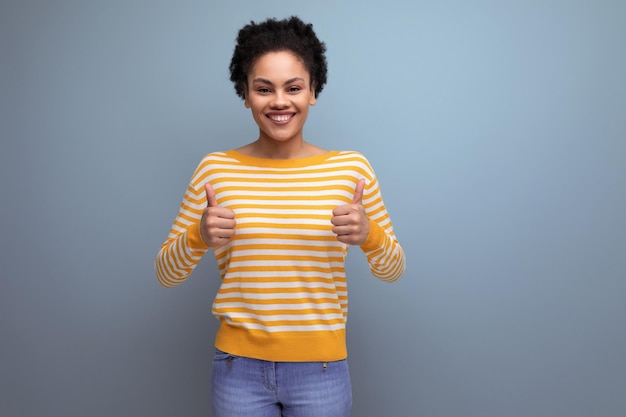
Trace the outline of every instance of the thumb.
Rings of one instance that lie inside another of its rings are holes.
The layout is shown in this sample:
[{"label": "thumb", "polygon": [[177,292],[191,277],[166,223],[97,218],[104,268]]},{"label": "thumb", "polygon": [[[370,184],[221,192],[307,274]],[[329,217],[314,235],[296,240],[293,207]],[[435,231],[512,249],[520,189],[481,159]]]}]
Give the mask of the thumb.
[{"label": "thumb", "polygon": [[207,207],[213,207],[218,206],[218,204],[216,198],[215,193],[210,184],[208,181],[205,185],[206,198],[207,202]]},{"label": "thumb", "polygon": [[354,196],[352,202],[352,204],[362,204],[363,191],[364,189],[365,184],[365,180],[364,179],[360,179],[357,184],[355,188]]}]

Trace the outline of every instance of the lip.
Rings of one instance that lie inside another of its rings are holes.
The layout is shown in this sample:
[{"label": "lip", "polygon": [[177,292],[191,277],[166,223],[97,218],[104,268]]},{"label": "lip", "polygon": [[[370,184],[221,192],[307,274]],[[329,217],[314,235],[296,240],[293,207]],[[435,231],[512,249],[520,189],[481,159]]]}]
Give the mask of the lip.
[{"label": "lip", "polygon": [[288,123],[294,118],[296,113],[292,112],[284,112],[278,113],[274,112],[272,113],[266,114],[266,117],[273,123],[279,125],[283,125]]}]

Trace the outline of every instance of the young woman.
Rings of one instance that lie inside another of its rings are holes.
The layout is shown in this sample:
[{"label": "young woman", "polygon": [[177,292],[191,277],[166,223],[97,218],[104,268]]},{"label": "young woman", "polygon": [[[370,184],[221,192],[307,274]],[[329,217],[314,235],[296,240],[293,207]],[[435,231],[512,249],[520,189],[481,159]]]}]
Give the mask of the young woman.
[{"label": "young woman", "polygon": [[349,246],[358,246],[366,255],[372,274],[384,281],[396,281],[404,271],[405,259],[382,199],[378,181],[367,159],[358,152],[324,150],[303,140],[303,129],[310,106],[314,105],[326,82],[327,68],[324,43],[320,42],[311,26],[292,16],[283,20],[269,19],[260,23],[251,22],[240,30],[230,66],[231,80],[259,128],[258,140],[237,149],[207,154],[201,161],[193,175],[167,239],[162,246],[155,263],[156,275],[162,286],[170,287],[184,282],[207,251],[211,248],[217,260],[222,282],[213,304],[213,313],[221,322],[216,338],[212,382],[212,408],[215,417],[349,417],[351,406],[351,385],[347,362],[345,331],[348,305],[345,261]]}]

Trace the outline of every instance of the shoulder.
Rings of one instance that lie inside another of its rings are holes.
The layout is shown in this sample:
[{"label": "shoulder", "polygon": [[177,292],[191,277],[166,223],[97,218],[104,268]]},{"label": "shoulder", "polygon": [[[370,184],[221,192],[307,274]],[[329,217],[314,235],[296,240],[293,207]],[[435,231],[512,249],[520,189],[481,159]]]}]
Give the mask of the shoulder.
[{"label": "shoulder", "polygon": [[229,155],[231,151],[216,151],[207,154],[202,157],[199,165],[210,163],[215,163],[233,161],[234,159]]},{"label": "shoulder", "polygon": [[228,151],[217,151],[209,153],[203,156],[198,164],[196,172],[198,171],[212,167],[222,167],[235,164],[239,162],[237,158],[234,157],[232,153],[234,151],[230,150]]},{"label": "shoulder", "polygon": [[239,162],[228,153],[231,151],[217,151],[206,154],[202,157],[197,165],[191,181],[194,186],[199,187],[204,185],[216,171],[227,171],[229,166],[235,165]]},{"label": "shoulder", "polygon": [[340,162],[346,165],[353,165],[356,167],[360,167],[368,171],[373,171],[370,163],[366,156],[360,152],[356,151],[348,150],[336,151],[336,153],[332,159],[336,162]]}]

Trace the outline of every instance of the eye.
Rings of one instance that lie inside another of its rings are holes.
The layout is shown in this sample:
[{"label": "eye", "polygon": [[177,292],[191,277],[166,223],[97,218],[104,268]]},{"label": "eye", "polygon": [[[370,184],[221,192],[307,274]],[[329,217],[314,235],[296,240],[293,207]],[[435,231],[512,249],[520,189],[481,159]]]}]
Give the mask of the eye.
[{"label": "eye", "polygon": [[267,94],[271,91],[268,88],[264,87],[259,87],[261,88],[257,88],[257,92],[263,94]]},{"label": "eye", "polygon": [[295,93],[301,91],[301,87],[297,86],[293,86],[289,87],[288,91],[291,93]]}]

